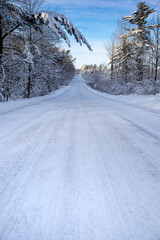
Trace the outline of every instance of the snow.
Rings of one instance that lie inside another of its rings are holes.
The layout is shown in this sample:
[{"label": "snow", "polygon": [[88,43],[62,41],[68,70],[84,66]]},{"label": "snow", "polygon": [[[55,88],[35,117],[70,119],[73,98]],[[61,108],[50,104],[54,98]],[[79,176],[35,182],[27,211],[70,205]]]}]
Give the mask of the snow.
[{"label": "snow", "polygon": [[[46,25],[58,36],[60,36],[65,40],[69,47],[70,47],[70,42],[66,32],[69,34],[74,36],[77,42],[81,45],[84,43],[88,48],[91,52],[93,50],[85,38],[81,33],[71,22],[65,15],[54,12],[41,12],[40,14]],[[61,26],[61,25],[65,27],[66,33]],[[37,14],[37,17],[39,17],[39,14]]]},{"label": "snow", "polygon": [[87,240],[131,240],[135,239],[156,240],[160,239],[160,190],[159,186],[160,178],[160,109],[158,101],[160,96],[112,96],[98,92],[85,85],[81,76],[76,76],[69,87],[63,88],[54,94],[37,98],[0,104],[0,130],[1,134],[0,145],[0,240],[76,240],[80,239]]},{"label": "snow", "polygon": [[[160,113],[160,94],[152,95],[139,95],[135,94],[125,95],[119,95],[117,96],[108,94],[104,92],[100,92],[97,90],[92,89],[92,88],[87,85],[88,86],[85,86],[89,91],[96,94],[97,95],[102,96],[105,98],[116,101],[127,104],[137,107],[141,107],[144,109],[153,110],[151,111],[155,110]],[[82,81],[84,81],[83,78]]]},{"label": "snow", "polygon": [[14,101],[4,102],[0,102],[0,115],[6,114],[7,113],[11,111],[11,112],[17,110],[24,108],[28,106],[36,105],[46,101],[53,100],[53,98],[58,96],[66,92],[69,88],[69,86],[64,86],[54,92],[51,93],[51,94],[44,96],[36,97],[29,99],[25,99]]}]

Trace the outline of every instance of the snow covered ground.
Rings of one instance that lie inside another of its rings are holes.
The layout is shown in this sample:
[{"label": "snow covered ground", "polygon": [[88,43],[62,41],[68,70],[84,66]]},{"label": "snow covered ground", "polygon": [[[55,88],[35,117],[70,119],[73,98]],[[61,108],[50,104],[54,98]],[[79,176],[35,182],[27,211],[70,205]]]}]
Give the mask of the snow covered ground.
[{"label": "snow covered ground", "polygon": [[100,93],[86,86],[81,76],[76,76],[71,85],[49,96],[0,104],[0,131],[1,135],[0,142],[0,240],[137,240],[160,240],[160,107],[159,102],[160,96],[112,96]]}]

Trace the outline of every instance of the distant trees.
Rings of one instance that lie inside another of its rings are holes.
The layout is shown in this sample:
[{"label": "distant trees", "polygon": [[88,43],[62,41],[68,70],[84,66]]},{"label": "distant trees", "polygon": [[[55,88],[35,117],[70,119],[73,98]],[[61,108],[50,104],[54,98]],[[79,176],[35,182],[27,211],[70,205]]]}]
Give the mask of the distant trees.
[{"label": "distant trees", "polygon": [[43,0],[0,0],[0,101],[7,101],[8,99],[25,98],[46,94],[61,86],[62,84],[66,84],[74,75],[75,71],[72,58],[69,51],[61,50],[58,46],[62,38],[70,45],[70,44],[67,34],[73,35],[80,45],[85,44],[91,50],[92,50],[89,44],[79,30],[63,15],[53,12],[39,12],[39,8],[43,2]]}]

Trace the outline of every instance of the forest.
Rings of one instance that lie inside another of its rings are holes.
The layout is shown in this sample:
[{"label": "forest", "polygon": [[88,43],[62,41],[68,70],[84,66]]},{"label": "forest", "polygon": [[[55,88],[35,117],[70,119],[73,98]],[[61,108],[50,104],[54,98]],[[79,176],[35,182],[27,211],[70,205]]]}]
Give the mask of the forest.
[{"label": "forest", "polygon": [[70,83],[75,74],[74,60],[71,55],[69,50],[64,50],[59,46],[63,38],[70,47],[70,42],[67,35],[73,35],[77,42],[86,44],[90,51],[92,49],[78,29],[63,15],[53,12],[40,11],[44,2],[43,0],[19,0],[15,1],[11,0],[0,0],[0,101],[3,102],[10,100],[14,100],[22,98],[28,98],[36,96],[41,96],[49,93],[57,89],[62,85],[66,85]]},{"label": "forest", "polygon": [[110,43],[105,45],[106,53],[110,60],[109,64],[103,64],[99,66],[95,65],[85,65],[81,68],[81,72],[87,83],[94,88],[108,93],[117,95],[122,94],[155,94],[160,92],[160,16],[159,12],[151,8],[144,2],[139,2],[137,5],[137,9],[130,16],[124,17],[117,22],[117,28],[113,34]]},{"label": "forest", "polygon": [[[0,101],[2,102],[24,98],[28,98],[36,96],[42,96],[54,91],[64,85],[68,85],[73,78],[76,72],[74,64],[74,57],[72,57],[70,51],[61,48],[61,42],[64,41],[70,46],[68,35],[73,35],[80,45],[84,44],[92,51],[91,46],[80,32],[70,21],[66,16],[53,12],[48,12],[42,11],[44,0],[0,0]],[[85,65],[79,70],[83,77],[90,86],[101,91],[116,95],[123,94],[155,94],[160,92],[160,17],[159,12],[149,6],[144,2],[138,2],[136,10],[130,16],[124,17],[118,21],[117,28],[113,34],[109,43],[105,45],[104,50],[108,56],[109,62],[99,66],[95,65]]]}]

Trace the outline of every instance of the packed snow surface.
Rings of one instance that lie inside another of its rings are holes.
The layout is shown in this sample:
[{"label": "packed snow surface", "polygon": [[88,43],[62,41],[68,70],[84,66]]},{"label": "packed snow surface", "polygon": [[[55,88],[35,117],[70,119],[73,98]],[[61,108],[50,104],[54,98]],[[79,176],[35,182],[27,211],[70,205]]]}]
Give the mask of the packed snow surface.
[{"label": "packed snow surface", "polygon": [[139,97],[135,96],[121,97],[115,97],[95,91],[86,86],[81,76],[76,76],[69,87],[62,89],[58,93],[43,97],[0,104],[0,131],[1,135],[0,142],[0,240],[141,240],[160,240],[160,108],[157,100],[158,96]]}]

